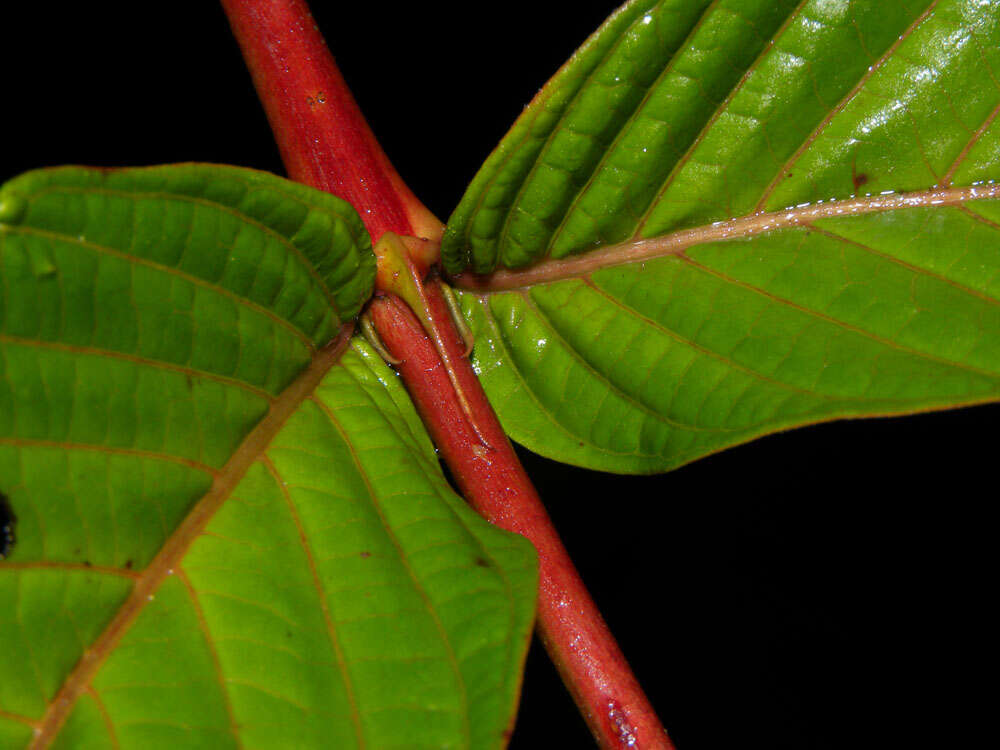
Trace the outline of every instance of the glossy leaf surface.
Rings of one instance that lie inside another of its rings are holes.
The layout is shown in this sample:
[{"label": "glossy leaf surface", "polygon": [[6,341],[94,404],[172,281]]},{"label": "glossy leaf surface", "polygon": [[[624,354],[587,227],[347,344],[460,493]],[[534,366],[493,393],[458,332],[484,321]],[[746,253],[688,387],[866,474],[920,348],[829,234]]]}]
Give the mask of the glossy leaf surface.
[{"label": "glossy leaf surface", "polygon": [[962,0],[881,2],[870,0],[788,2],[645,0],[622,7],[546,86],[480,171],[449,223],[442,254],[463,295],[463,304],[479,340],[475,354],[486,388],[512,438],[543,454],[583,466],[628,472],[662,471],[773,430],[840,417],[903,413],[994,400],[1000,395],[1000,211],[994,179],[1000,176],[1000,16],[994,4]]},{"label": "glossy leaf surface", "polygon": [[371,290],[373,262],[367,237],[355,212],[335,198],[267,175],[231,168],[183,166],[112,172],[66,169],[27,174],[3,186],[0,202],[0,490],[16,515],[17,544],[0,566],[0,637],[5,655],[0,691],[0,747],[24,747],[36,736],[59,747],[488,747],[501,745],[515,708],[534,605],[534,552],[524,540],[487,525],[450,490],[412,405],[392,372],[362,344],[327,346]]}]

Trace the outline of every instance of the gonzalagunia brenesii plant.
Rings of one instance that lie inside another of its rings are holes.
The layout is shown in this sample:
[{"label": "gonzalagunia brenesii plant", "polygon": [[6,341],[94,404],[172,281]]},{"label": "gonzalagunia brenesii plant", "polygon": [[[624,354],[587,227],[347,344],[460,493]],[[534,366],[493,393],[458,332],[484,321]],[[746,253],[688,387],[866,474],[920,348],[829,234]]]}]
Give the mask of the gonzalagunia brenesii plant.
[{"label": "gonzalagunia brenesii plant", "polygon": [[291,178],[207,164],[106,170],[69,167],[27,172],[0,189],[0,467],[5,559],[0,565],[0,746],[492,747],[505,745],[513,726],[525,653],[534,624],[598,742],[607,747],[672,746],[570,562],[506,436],[538,453],[579,466],[619,473],[660,473],[776,430],[844,417],[902,414],[996,400],[1000,382],[996,177],[1000,11],[976,2],[631,2],[615,12],[541,91],[476,175],[445,225],[403,184],[367,127],[303,3],[296,0],[222,0]]}]

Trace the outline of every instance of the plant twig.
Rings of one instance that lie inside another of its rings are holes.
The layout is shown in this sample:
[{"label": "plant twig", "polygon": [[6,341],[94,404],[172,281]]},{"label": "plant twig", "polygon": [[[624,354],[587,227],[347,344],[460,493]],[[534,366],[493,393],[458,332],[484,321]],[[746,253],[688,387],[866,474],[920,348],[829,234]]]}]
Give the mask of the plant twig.
[{"label": "plant twig", "polygon": [[[466,499],[493,524],[527,537],[538,551],[540,567],[538,630],[543,642],[599,744],[606,748],[668,748],[672,745],[568,555],[546,511],[497,420],[468,360],[460,358],[466,344],[456,329],[442,338],[458,363],[456,376],[465,390],[490,446],[481,445],[451,392],[449,377],[432,343],[409,308],[395,297],[386,296],[375,299],[370,309],[381,339],[392,355],[402,362],[397,366],[420,413]],[[448,307],[438,286],[429,284],[424,287],[433,319],[448,320]]]},{"label": "plant twig", "polygon": [[359,213],[376,242],[386,230],[433,240],[439,239],[443,227],[406,186],[385,155],[366,122],[311,15],[305,0],[221,0],[272,128],[290,178],[337,195],[352,204]]},{"label": "plant twig", "polygon": [[[397,367],[428,429],[468,501],[493,524],[528,537],[538,550],[540,563],[539,634],[600,745],[606,748],[673,748],[667,736],[569,558],[537,494],[506,437],[467,358],[467,343],[452,323],[446,299],[436,282],[422,284],[427,319],[422,324],[398,297],[384,293],[373,300],[369,311],[382,341],[399,363]],[[344,197],[359,211],[375,241],[388,231],[434,240],[440,237],[441,225],[403,183],[376,142],[315,25],[304,0],[221,0],[250,70],[291,178]],[[443,359],[424,327],[429,324],[449,355]],[[415,253],[412,259],[425,271],[428,255]],[[456,394],[456,380],[468,404],[464,411]]]}]

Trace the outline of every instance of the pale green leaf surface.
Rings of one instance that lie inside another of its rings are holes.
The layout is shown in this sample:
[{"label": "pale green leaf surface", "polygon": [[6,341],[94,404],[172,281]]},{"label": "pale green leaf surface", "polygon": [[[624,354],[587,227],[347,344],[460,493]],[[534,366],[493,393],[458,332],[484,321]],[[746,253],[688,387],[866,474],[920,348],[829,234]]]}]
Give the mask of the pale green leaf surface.
[{"label": "pale green leaf surface", "polygon": [[[478,338],[475,365],[511,437],[542,454],[581,465],[622,472],[658,472],[774,430],[838,417],[904,413],[993,400],[1000,396],[1000,240],[997,203],[970,194],[939,207],[930,190],[989,186],[1000,174],[1000,16],[995,5],[968,0],[755,2],[751,0],[645,0],[624,5],[546,86],[481,169],[450,221],[441,252],[450,273],[549,268],[551,273],[493,290],[487,275],[478,293],[463,293],[463,305]],[[724,237],[712,228],[763,212],[793,211],[886,192],[913,194],[912,205],[869,211],[848,209],[781,228],[747,222]],[[624,248],[661,237],[664,249],[635,262],[616,262]],[[702,229],[708,234],[677,245],[669,240]],[[564,273],[560,261],[593,259]]]},{"label": "pale green leaf surface", "polygon": [[[487,525],[449,489],[432,447],[397,377],[361,342],[350,347],[257,454],[239,447],[257,423],[286,400],[289,386],[370,290],[370,246],[353,211],[330,196],[247,170],[185,166],[102,174],[76,168],[29,174],[3,186],[0,210],[0,489],[17,516],[17,545],[0,566],[0,638],[5,656],[0,689],[0,748],[23,747],[52,714],[52,704],[68,677],[93,666],[53,746],[66,748],[249,747],[499,747],[513,716],[534,609],[535,555],[527,541]],[[187,525],[241,454],[250,466],[200,526]],[[134,605],[117,642],[102,637]],[[181,540],[177,559],[156,556]],[[149,599],[133,594],[152,581]]]}]

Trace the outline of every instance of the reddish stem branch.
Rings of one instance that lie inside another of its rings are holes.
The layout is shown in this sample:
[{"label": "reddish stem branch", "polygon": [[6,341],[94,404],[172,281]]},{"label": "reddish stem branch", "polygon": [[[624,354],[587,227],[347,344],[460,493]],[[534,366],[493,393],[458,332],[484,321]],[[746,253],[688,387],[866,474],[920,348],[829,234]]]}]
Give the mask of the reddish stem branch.
[{"label": "reddish stem branch", "polygon": [[[442,358],[409,308],[391,294],[374,299],[370,308],[377,328],[390,352],[402,361],[398,367],[414,401],[466,498],[492,523],[530,538],[538,551],[540,560],[539,633],[599,743],[604,747],[673,748],[569,558],[537,494],[510,445],[464,352],[465,345],[452,323],[439,287],[432,283],[424,286],[430,320],[447,348],[452,371],[474,415],[480,439],[460,405]],[[334,193],[355,205],[376,242],[385,231],[437,239],[442,227],[401,181],[368,128],[311,17],[304,0],[221,0],[249,67],[291,178]]]},{"label": "reddish stem branch", "polygon": [[276,138],[284,164],[291,179],[325,190],[351,203],[360,214],[375,242],[386,231],[438,240],[442,225],[409,190],[385,155],[359,109],[311,15],[305,0],[221,0]]},{"label": "reddish stem branch", "polygon": [[[441,338],[457,365],[455,373],[477,418],[478,426],[491,448],[483,447],[454,397],[450,380],[433,345],[408,307],[393,296],[374,299],[371,309],[375,324],[390,353],[403,361],[397,366],[430,433],[466,498],[491,523],[529,538],[539,553],[540,571],[538,627],[541,638],[598,742],[604,747],[669,748],[673,747],[570,559],[546,511],[504,433],[468,360],[463,358],[464,342],[453,328]],[[447,307],[436,284],[425,286],[428,307],[435,322],[448,320]]]}]

